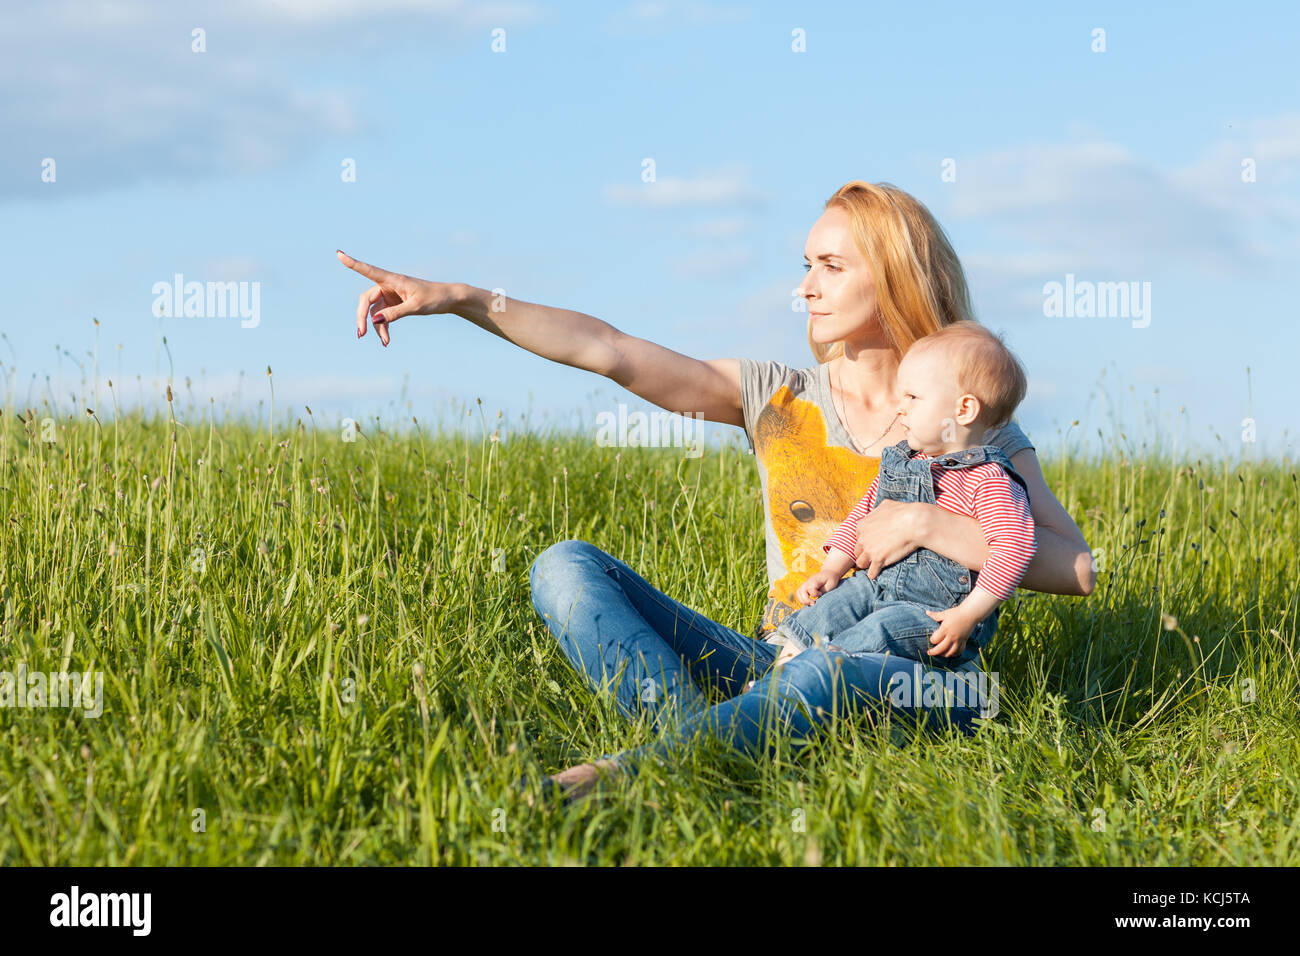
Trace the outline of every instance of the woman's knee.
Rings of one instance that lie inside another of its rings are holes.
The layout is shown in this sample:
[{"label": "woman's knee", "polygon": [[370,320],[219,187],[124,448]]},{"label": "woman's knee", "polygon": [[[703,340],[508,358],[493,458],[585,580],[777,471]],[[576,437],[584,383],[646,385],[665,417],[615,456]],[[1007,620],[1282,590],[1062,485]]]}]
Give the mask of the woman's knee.
[{"label": "woman's knee", "polygon": [[840,654],[817,647],[811,647],[787,662],[783,667],[777,682],[780,697],[807,709],[811,715],[816,716],[819,710],[830,711],[837,692],[842,686]]},{"label": "woman's knee", "polygon": [[554,543],[537,555],[529,569],[529,579],[532,601],[536,609],[542,613],[542,603],[550,603],[566,589],[577,567],[601,553],[594,545],[579,539],[568,539]]},{"label": "woman's knee", "polygon": [[539,553],[531,564],[529,570],[530,584],[536,586],[539,577],[548,577],[569,567],[576,561],[590,556],[594,552],[598,551],[594,545],[580,539],[568,539],[554,543]]}]

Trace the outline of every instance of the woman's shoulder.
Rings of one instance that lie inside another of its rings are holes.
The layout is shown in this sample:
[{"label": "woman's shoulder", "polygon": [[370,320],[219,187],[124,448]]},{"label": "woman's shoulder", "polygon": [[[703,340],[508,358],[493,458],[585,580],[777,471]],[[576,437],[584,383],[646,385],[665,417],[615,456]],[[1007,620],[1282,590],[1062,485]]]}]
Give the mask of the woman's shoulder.
[{"label": "woman's shoulder", "polygon": [[816,366],[802,368],[790,365],[774,360],[760,360],[742,357],[738,360],[740,367],[740,376],[743,389],[747,383],[759,387],[769,387],[774,391],[783,384],[804,386],[815,378]]},{"label": "woman's shoulder", "polygon": [[986,434],[984,438],[984,444],[998,446],[1008,458],[1025,449],[1033,450],[1035,446],[1014,418],[1011,418],[1006,424]]},{"label": "woman's shoulder", "polygon": [[818,401],[816,393],[818,366],[799,368],[773,360],[757,360],[740,357],[739,361],[742,407],[746,430],[751,432],[754,423],[762,411],[779,391],[784,388],[790,396]]}]

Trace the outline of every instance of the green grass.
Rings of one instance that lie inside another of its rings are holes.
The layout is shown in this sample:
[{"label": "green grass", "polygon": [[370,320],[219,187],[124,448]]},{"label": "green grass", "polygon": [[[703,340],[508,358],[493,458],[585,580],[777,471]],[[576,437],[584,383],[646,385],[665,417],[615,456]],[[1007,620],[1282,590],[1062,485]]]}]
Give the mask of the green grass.
[{"label": "green grass", "polygon": [[[573,807],[545,815],[528,810],[510,782],[651,739],[581,684],[529,603],[527,568],[540,550],[563,538],[583,538],[627,561],[656,586],[714,619],[748,634],[765,598],[759,489],[753,459],[734,445],[692,461],[675,450],[598,448],[589,438],[517,434],[493,443],[494,423],[474,414],[459,435],[387,434],[367,426],[354,444],[310,418],[277,429],[192,415],[162,416],[59,419],[53,444],[41,441],[41,410],[0,416],[0,669],[103,671],[105,712],[96,720],[66,709],[0,709],[0,861],[10,864],[1137,864],[1299,864],[1296,628],[1300,494],[1290,464],[1159,463],[1123,451],[1097,461],[1043,453],[1048,482],[1102,555],[1098,587],[1088,599],[1022,593],[1004,612],[988,665],[1001,675],[1001,714],[973,736],[921,736],[847,720],[814,750],[781,744],[775,759],[758,762],[706,745]],[[505,571],[492,570],[495,548],[504,549]]]}]

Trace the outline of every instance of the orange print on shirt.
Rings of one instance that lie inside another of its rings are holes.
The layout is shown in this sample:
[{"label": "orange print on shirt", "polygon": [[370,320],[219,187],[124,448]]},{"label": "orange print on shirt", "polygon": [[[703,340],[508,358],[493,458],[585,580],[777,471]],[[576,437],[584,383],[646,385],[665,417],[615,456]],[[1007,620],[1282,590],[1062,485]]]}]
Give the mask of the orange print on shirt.
[{"label": "orange print on shirt", "polygon": [[771,588],[761,627],[764,632],[777,628],[786,615],[802,606],[793,595],[798,586],[820,567],[825,555],[821,547],[866,492],[878,472],[880,459],[864,456],[844,447],[827,445],[827,426],[819,405],[795,396],[787,386],[780,387],[760,413],[754,428],[755,453],[766,470],[767,494],[772,529],[779,543],[786,572]]}]

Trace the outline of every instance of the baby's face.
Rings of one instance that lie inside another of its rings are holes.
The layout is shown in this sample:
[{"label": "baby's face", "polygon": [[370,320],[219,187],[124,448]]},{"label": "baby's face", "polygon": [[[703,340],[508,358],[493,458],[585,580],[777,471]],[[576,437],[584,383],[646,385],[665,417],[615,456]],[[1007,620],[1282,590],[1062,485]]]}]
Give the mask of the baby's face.
[{"label": "baby's face", "polygon": [[936,456],[957,440],[956,414],[962,392],[951,375],[945,349],[930,347],[908,352],[901,361],[898,371],[898,386],[901,396],[899,408],[900,420],[907,429],[909,447]]}]

